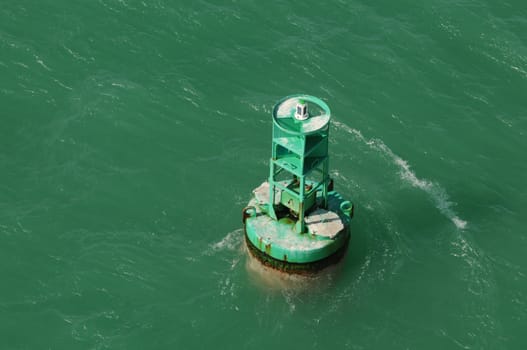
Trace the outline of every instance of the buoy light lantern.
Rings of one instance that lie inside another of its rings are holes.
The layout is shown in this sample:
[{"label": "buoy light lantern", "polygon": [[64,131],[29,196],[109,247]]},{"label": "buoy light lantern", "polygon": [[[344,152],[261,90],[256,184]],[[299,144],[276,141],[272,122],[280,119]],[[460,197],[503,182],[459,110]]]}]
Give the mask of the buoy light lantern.
[{"label": "buoy light lantern", "polygon": [[296,106],[295,118],[298,120],[305,120],[309,118],[308,112],[307,109],[307,105],[304,100],[299,100],[299,101]]}]

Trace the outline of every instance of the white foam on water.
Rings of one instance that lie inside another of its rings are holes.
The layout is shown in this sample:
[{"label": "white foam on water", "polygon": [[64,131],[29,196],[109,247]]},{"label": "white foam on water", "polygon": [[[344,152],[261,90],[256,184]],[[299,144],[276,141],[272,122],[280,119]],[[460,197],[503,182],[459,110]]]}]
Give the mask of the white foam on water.
[{"label": "white foam on water", "polygon": [[216,252],[223,251],[236,251],[241,249],[243,238],[243,229],[239,228],[226,234],[220,241],[213,243],[209,245],[209,249],[205,253],[205,255],[211,255]]},{"label": "white foam on water", "polygon": [[[498,293],[500,292],[495,275],[495,262],[493,258],[489,258],[481,248],[471,239],[470,235],[466,235],[456,234],[449,242],[450,255],[459,259],[462,263],[457,265],[457,276],[466,286],[466,292],[470,297],[462,314],[466,319],[475,321],[473,333],[494,335],[502,332],[500,322],[494,322],[499,318],[497,315],[499,310],[499,306],[496,302]],[[485,345],[486,337],[481,338]],[[489,346],[479,346],[477,348],[484,348]]]},{"label": "white foam on water", "polygon": [[408,162],[397,155],[381,140],[377,139],[366,139],[359,130],[357,130],[337,121],[332,122],[338,128],[354,136],[362,142],[390,159],[399,169],[399,173],[402,180],[419,189],[426,193],[434,203],[437,209],[454,224],[457,228],[462,230],[466,228],[468,222],[460,218],[453,208],[454,203],[451,202],[445,189],[438,184],[429,180],[418,178],[416,174],[412,171]]}]

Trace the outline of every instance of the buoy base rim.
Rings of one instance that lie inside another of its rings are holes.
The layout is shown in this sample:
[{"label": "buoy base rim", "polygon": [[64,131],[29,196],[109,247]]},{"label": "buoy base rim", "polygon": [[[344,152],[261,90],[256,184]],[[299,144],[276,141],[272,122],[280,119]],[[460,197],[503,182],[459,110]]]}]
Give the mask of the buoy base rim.
[{"label": "buoy base rim", "polygon": [[350,237],[349,233],[345,238],[345,241],[335,252],[328,256],[317,261],[298,263],[281,260],[274,258],[257,248],[250,240],[245,230],[244,231],[244,236],[246,245],[250,254],[265,266],[272,268],[276,270],[290,274],[309,275],[315,274],[330,266],[337,264],[343,257],[346,253],[349,245]]}]

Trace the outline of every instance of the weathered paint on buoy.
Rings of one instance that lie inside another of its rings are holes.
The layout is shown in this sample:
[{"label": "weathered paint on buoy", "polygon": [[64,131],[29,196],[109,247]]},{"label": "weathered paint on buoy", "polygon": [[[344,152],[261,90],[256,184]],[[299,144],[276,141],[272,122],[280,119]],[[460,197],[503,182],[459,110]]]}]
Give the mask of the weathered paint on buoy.
[{"label": "weathered paint on buoy", "polygon": [[242,214],[245,231],[245,239],[249,252],[265,265],[290,273],[304,273],[315,272],[339,261],[346,251],[350,238],[350,225],[353,214],[353,204],[333,190],[333,181],[329,176],[329,156],[328,152],[329,138],[330,110],[325,102],[315,97],[307,95],[293,95],[280,100],[273,109],[272,155],[268,180],[253,190],[253,196]]}]

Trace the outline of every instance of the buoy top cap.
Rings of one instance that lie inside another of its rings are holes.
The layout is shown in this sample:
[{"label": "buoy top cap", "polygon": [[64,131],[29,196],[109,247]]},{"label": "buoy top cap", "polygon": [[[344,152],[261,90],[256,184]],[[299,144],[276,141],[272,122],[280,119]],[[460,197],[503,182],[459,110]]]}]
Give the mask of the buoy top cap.
[{"label": "buoy top cap", "polygon": [[325,102],[316,97],[308,95],[302,95],[298,94],[285,97],[276,104],[273,110],[273,121],[276,126],[285,131],[292,134],[303,135],[316,133],[318,131],[325,128],[328,124],[330,120],[330,110]]}]

